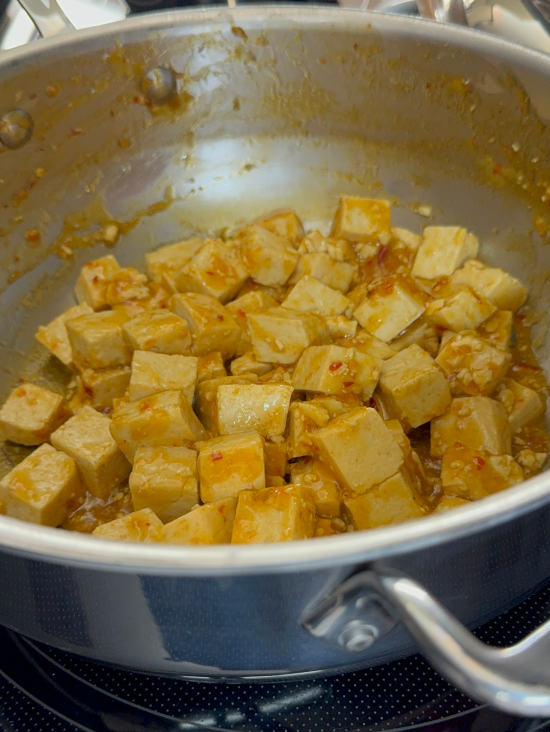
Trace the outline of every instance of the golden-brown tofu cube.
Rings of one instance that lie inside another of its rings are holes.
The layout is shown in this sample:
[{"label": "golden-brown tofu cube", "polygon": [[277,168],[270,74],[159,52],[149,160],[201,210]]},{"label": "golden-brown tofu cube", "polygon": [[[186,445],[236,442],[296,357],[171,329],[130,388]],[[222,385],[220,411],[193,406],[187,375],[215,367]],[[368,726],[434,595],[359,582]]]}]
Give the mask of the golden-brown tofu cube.
[{"label": "golden-brown tofu cube", "polygon": [[469,233],[464,228],[449,226],[429,226],[424,229],[422,241],[418,249],[412,270],[412,276],[429,280],[449,276],[468,259],[475,257],[478,251],[479,243],[475,236]]},{"label": "golden-brown tofu cube", "polygon": [[217,239],[212,239],[206,241],[193,257],[180,271],[175,279],[177,287],[180,292],[193,292],[213,297],[223,303],[227,302],[235,296],[248,277],[248,271],[237,250],[228,243]]},{"label": "golden-brown tofu cube", "polygon": [[134,268],[129,267],[127,268],[122,268],[115,272],[105,286],[105,292],[104,296],[107,303],[111,307],[128,302],[144,300],[150,297],[151,294],[147,285],[147,277]]},{"label": "golden-brown tofu cube", "polygon": [[228,359],[233,356],[240,341],[241,335],[241,330],[228,310],[216,298],[205,295],[192,293],[174,295],[171,301],[171,309],[187,322],[192,338],[192,351],[195,356],[203,356],[213,351],[219,351],[224,359]]},{"label": "golden-brown tofu cube", "polygon": [[487,267],[475,258],[466,263],[462,269],[456,271],[451,278],[452,283],[467,285],[486,298],[500,310],[516,311],[523,305],[527,297],[527,291],[520,281],[501,269]]},{"label": "golden-brown tofu cube", "polygon": [[218,351],[213,351],[198,358],[197,371],[197,384],[210,379],[218,379],[226,376],[227,373],[221,353]]},{"label": "golden-brown tofu cube", "polygon": [[[337,239],[323,235],[317,229],[305,236],[298,248],[299,254],[316,253],[326,253],[335,261],[340,262],[349,261],[354,262],[356,259],[356,253],[352,244],[348,241],[344,239]],[[376,246],[372,248],[376,251]]]},{"label": "golden-brown tofu cube", "polygon": [[255,221],[258,225],[272,233],[294,245],[303,238],[304,234],[303,226],[299,218],[295,212],[291,210],[283,210],[272,213]]},{"label": "golden-brown tofu cube", "polygon": [[388,359],[395,355],[398,351],[361,328],[352,339],[339,339],[336,344],[348,348],[354,347],[357,351],[373,356],[377,361],[380,368],[383,361]]},{"label": "golden-brown tofu cube", "polygon": [[150,508],[144,508],[112,521],[98,526],[93,532],[93,535],[103,539],[138,542],[160,542],[164,541],[164,534],[163,525],[161,521]]},{"label": "golden-brown tofu cube", "polygon": [[133,350],[148,351],[170,355],[190,355],[192,343],[188,325],[186,321],[177,315],[166,310],[160,309],[142,313],[133,318],[123,325],[123,329],[128,342]]},{"label": "golden-brown tofu cube", "polygon": [[403,455],[400,447],[376,410],[369,408],[356,408],[333,420],[327,425],[312,434],[312,440],[319,452],[320,457],[333,471],[343,486],[357,493],[362,493],[394,474],[398,471],[403,462]]},{"label": "golden-brown tofu cube", "polygon": [[64,452],[75,460],[84,483],[92,495],[105,499],[111,491],[126,479],[132,468],[110,434],[111,419],[86,406],[51,435],[51,443],[56,449]]},{"label": "golden-brown tofu cube", "polygon": [[458,443],[447,448],[442,458],[442,471],[441,475],[442,485],[445,493],[472,501],[477,500],[494,493],[498,492],[521,482],[524,478],[522,469],[510,455],[491,455],[481,449],[473,449]]},{"label": "golden-brown tofu cube", "polygon": [[280,286],[286,284],[297,264],[299,256],[294,247],[266,229],[256,225],[252,225],[241,231],[238,238],[241,255],[244,263],[253,280],[261,285],[272,286]]},{"label": "golden-brown tofu cube", "polygon": [[399,336],[391,341],[391,347],[396,351],[400,351],[414,344],[419,346],[426,351],[434,358],[438,352],[439,348],[439,338],[436,329],[432,323],[423,317],[421,317],[412,324]]},{"label": "golden-brown tofu cube", "polygon": [[265,375],[273,369],[273,365],[259,362],[252,351],[248,351],[238,358],[233,359],[230,366],[232,375],[237,376],[252,374],[259,376]]},{"label": "golden-brown tofu cube", "polygon": [[132,356],[132,351],[124,336],[123,326],[129,318],[121,311],[106,311],[82,315],[66,322],[67,330],[73,353],[74,362],[79,369],[104,369],[129,366]]},{"label": "golden-brown tofu cube", "polygon": [[451,402],[451,395],[448,383],[433,359],[417,345],[411,345],[383,363],[379,382],[380,390],[389,402],[389,407],[399,420],[409,427],[417,427],[444,413]]},{"label": "golden-brown tofu cube", "polygon": [[337,519],[340,515],[342,499],[340,487],[334,475],[326,465],[318,459],[306,458],[293,464],[291,470],[292,484],[301,486],[308,491],[315,505],[316,515]]},{"label": "golden-brown tofu cube", "polygon": [[493,455],[511,454],[511,433],[506,412],[503,405],[487,396],[454,398],[447,412],[431,422],[431,455],[436,456],[442,456],[448,448],[458,443],[473,449],[482,449]]},{"label": "golden-brown tofu cube", "polygon": [[231,496],[237,496],[241,490],[255,490],[265,488],[265,468],[263,442],[261,437],[257,431],[252,430],[234,435],[229,435],[212,439],[199,445],[198,469],[200,480],[200,492],[202,503],[207,503]]},{"label": "golden-brown tofu cube", "polygon": [[145,508],[151,509],[163,523],[169,522],[189,512],[199,501],[197,465],[197,451],[182,447],[159,447],[139,446],[136,451],[132,472],[129,478],[129,483],[134,509],[139,510]]},{"label": "golden-brown tofu cube", "polygon": [[173,277],[189,262],[201,247],[203,243],[199,237],[184,241],[161,247],[151,252],[146,253],[145,258],[146,263],[145,268],[148,276],[153,282],[161,283],[163,274]]},{"label": "golden-brown tofu cube", "polygon": [[50,440],[50,434],[68,419],[71,413],[64,398],[60,395],[38,386],[28,383],[24,383],[15,389],[10,395],[0,410],[0,433],[3,439],[19,444],[30,446],[39,445]]},{"label": "golden-brown tofu cube", "polygon": [[69,320],[74,319],[82,315],[92,313],[92,309],[88,304],[84,303],[70,308],[45,326],[39,326],[38,330],[36,334],[36,339],[43,345],[56,357],[69,368],[73,368],[73,356],[72,349],[67,332],[66,323]]},{"label": "golden-brown tofu cube", "polygon": [[251,313],[260,312],[277,306],[277,302],[272,297],[265,293],[260,291],[250,291],[227,304],[226,308],[230,312],[241,329],[241,338],[238,346],[235,352],[235,356],[240,356],[250,349],[251,340],[248,330],[248,317]]},{"label": "golden-brown tofu cube", "polygon": [[218,403],[217,394],[219,386],[223,384],[242,384],[257,383],[258,378],[254,373],[241,376],[227,376],[214,379],[207,379],[199,383],[196,392],[196,402],[195,406],[196,412],[203,426],[212,433],[219,434],[218,411]]},{"label": "golden-brown tofu cube", "polygon": [[426,308],[427,295],[415,282],[411,277],[404,275],[392,275],[375,283],[368,289],[366,298],[354,311],[353,316],[366,331],[387,343],[394,338],[421,316]]},{"label": "golden-brown tofu cube", "polygon": [[343,348],[339,346],[331,346],[315,346],[306,348],[298,362],[292,378],[294,388],[301,391],[334,395],[351,393],[359,396],[363,401],[370,398],[378,382],[379,369],[375,358],[351,348]]},{"label": "golden-brown tofu cube", "polygon": [[164,530],[165,542],[175,544],[227,544],[231,542],[237,499],[233,497],[228,497],[211,503],[197,507],[183,516],[165,525]]},{"label": "golden-brown tofu cube", "polygon": [[325,318],[325,323],[331,338],[335,340],[350,338],[352,338],[356,335],[358,322],[350,319],[342,315]]},{"label": "golden-brown tofu cube", "polygon": [[264,440],[264,459],[266,476],[275,477],[283,477],[289,472],[288,468],[289,448],[288,441],[280,438],[275,438],[277,441]]},{"label": "golden-brown tofu cube", "polygon": [[333,237],[341,238],[354,242],[376,243],[387,244],[391,236],[390,231],[391,215],[390,206],[388,200],[369,199],[352,196],[341,196],[334,218],[331,233]]},{"label": "golden-brown tofu cube", "polygon": [[116,369],[99,370],[87,369],[82,372],[80,376],[83,391],[86,399],[94,409],[101,411],[107,410],[113,408],[113,400],[123,397],[128,387],[130,381],[131,371],[128,367]]},{"label": "golden-brown tofu cube", "polygon": [[325,252],[313,252],[301,255],[295,270],[289,281],[289,284],[296,284],[299,280],[308,275],[321,282],[327,286],[344,294],[348,292],[355,270],[355,266],[351,263],[347,261],[337,261]]},{"label": "golden-brown tofu cube", "polygon": [[132,369],[128,392],[131,403],[162,391],[181,390],[187,401],[192,405],[194,397],[197,377],[197,357],[161,354],[143,351],[135,351],[132,360]]},{"label": "golden-brown tofu cube", "polygon": [[312,538],[315,525],[315,507],[310,495],[303,487],[295,485],[291,486],[272,487],[257,491],[242,491],[239,496],[233,529],[232,543],[237,544],[281,542]]},{"label": "golden-brown tofu cube", "polygon": [[329,422],[331,416],[327,410],[321,405],[317,404],[313,401],[305,402],[296,401],[291,404],[289,415],[289,443],[290,457],[293,458],[311,455],[315,455],[315,449],[311,440],[312,433]]},{"label": "golden-brown tofu cube", "polygon": [[146,445],[152,447],[178,447],[187,446],[197,440],[206,438],[206,433],[181,390],[171,390],[152,395],[140,400],[119,406],[114,412],[110,425],[111,434],[121,450],[130,462],[134,461],[135,452],[140,445]]},{"label": "golden-brown tofu cube", "polygon": [[105,297],[105,289],[107,284],[111,279],[114,274],[120,270],[120,266],[114,256],[108,255],[99,259],[87,263],[83,266],[75,287],[75,292],[78,302],[88,304],[93,310],[97,311],[107,308],[108,304]]},{"label": "golden-brown tofu cube", "polygon": [[217,404],[218,426],[220,434],[233,434],[253,429],[257,430],[263,437],[271,439],[284,434],[293,387],[285,384],[223,384],[218,387],[217,394]]},{"label": "golden-brown tofu cube", "polygon": [[516,431],[529,422],[543,414],[544,410],[544,406],[538,394],[531,389],[518,383],[510,378],[506,378],[501,385],[496,393],[495,397],[504,407],[507,413],[512,433]]},{"label": "golden-brown tofu cube", "polygon": [[432,513],[437,514],[441,514],[453,509],[465,506],[470,504],[470,501],[458,497],[450,496],[443,495],[437,506]]},{"label": "golden-brown tofu cube", "polygon": [[332,289],[310,276],[306,276],[297,282],[282,304],[284,308],[304,313],[315,313],[324,317],[328,317],[340,315],[349,308],[351,302],[340,291]]},{"label": "golden-brown tofu cube", "polygon": [[72,458],[48,445],[44,444],[36,450],[5,476],[0,483],[0,499],[4,504],[8,516],[29,522],[54,527],[59,526],[76,506],[76,501],[83,492],[77,467]]},{"label": "golden-brown tofu cube", "polygon": [[282,308],[274,308],[266,311],[252,314],[248,317],[248,326],[255,357],[261,362],[270,363],[291,364],[296,362],[304,349],[310,346],[328,343],[329,337],[324,321],[320,316],[307,313],[300,313]]},{"label": "golden-brown tofu cube", "polygon": [[480,336],[491,343],[496,348],[506,349],[510,346],[513,324],[513,313],[510,311],[497,311],[480,325],[477,330]]},{"label": "golden-brown tofu cube", "polygon": [[438,298],[429,303],[426,309],[426,316],[438,326],[456,332],[467,330],[474,330],[495,313],[496,307],[487,299],[469,287],[460,285],[460,289],[453,287],[449,288],[449,296]]}]

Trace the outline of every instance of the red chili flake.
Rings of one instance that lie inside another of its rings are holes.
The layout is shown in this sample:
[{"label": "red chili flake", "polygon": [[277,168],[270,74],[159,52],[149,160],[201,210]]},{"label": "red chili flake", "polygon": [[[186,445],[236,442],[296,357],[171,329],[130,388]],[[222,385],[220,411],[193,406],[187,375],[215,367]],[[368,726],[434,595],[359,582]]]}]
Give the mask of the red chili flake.
[{"label": "red chili flake", "polygon": [[529,364],[523,361],[512,362],[512,370],[516,370],[522,368],[530,370],[539,372],[542,371],[542,368],[534,365]]},{"label": "red chili flake", "polygon": [[211,456],[212,461],[217,461],[223,458],[223,455],[220,451],[213,453]]},{"label": "red chili flake", "polygon": [[517,315],[518,320],[523,321],[526,319],[526,315],[523,313],[521,313]]},{"label": "red chili flake", "polygon": [[436,324],[435,329],[440,332],[445,332],[443,331],[447,330],[444,326]]},{"label": "red chili flake", "polygon": [[206,271],[206,275],[207,274],[211,276],[215,276],[216,274],[215,272],[211,271]]},{"label": "red chili flake", "polygon": [[342,365],[342,362],[336,362],[329,365],[329,371],[333,372],[338,370]]},{"label": "red chili flake", "polygon": [[80,128],[74,128],[69,135],[69,137],[74,137],[79,135],[82,133],[82,129]]},{"label": "red chili flake", "polygon": [[433,87],[432,86],[430,82],[427,82],[426,85],[426,89],[429,90]]},{"label": "red chili flake", "polygon": [[94,284],[98,284],[99,280],[99,276],[97,275],[93,277],[92,282]]},{"label": "red chili flake", "polygon": [[502,171],[502,165],[498,163],[497,163],[493,166],[492,173],[495,174],[500,174]]},{"label": "red chili flake", "polygon": [[222,321],[224,321],[224,316],[220,314],[219,314],[216,316],[217,320]]},{"label": "red chili flake", "polygon": [[18,380],[19,385],[20,384],[23,384],[24,383],[24,379],[20,377]]},{"label": "red chili flake", "polygon": [[239,317],[246,318],[247,316],[244,310],[243,310],[239,308],[236,312],[236,313]]},{"label": "red chili flake", "polygon": [[90,397],[92,397],[94,392],[93,393],[93,389],[87,385],[83,385],[85,386],[83,387],[86,394]]},{"label": "red chili flake", "polygon": [[380,249],[378,253],[378,264],[382,264],[387,255],[388,251],[388,247],[389,246],[385,245],[380,248]]},{"label": "red chili flake", "polygon": [[343,382],[343,386],[347,388],[348,387],[353,386],[355,382],[354,381],[351,381],[347,382]]},{"label": "red chili flake", "polygon": [[375,409],[377,412],[378,410],[377,403],[373,397],[372,396],[369,400],[369,407]]},{"label": "red chili flake", "polygon": [[485,460],[478,456],[473,457],[473,461],[476,465],[478,470],[481,470],[482,468],[485,464]]},{"label": "red chili flake", "polygon": [[143,402],[140,406],[140,412],[143,412],[147,410],[152,407],[151,406],[150,403],[147,402]]}]

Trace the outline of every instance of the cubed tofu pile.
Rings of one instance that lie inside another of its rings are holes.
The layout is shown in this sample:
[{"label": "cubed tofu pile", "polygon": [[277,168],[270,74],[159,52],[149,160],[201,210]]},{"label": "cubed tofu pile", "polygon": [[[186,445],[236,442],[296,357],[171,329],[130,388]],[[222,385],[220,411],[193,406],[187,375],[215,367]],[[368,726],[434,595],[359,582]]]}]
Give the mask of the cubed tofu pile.
[{"label": "cubed tofu pile", "polygon": [[[5,440],[37,448],[0,481],[0,504],[7,515],[43,525],[72,527],[71,518],[85,507],[96,514],[87,530],[104,539],[181,544],[242,544],[291,541],[392,525],[462,506],[514,485],[543,469],[548,441],[542,420],[547,384],[530,348],[525,286],[513,276],[478,260],[478,239],[463,227],[427,226],[421,235],[392,226],[389,202],[342,195],[329,234],[306,232],[294,211],[280,211],[250,223],[227,239],[193,239],[164,246],[146,255],[145,273],[120,265],[112,253],[84,265],[75,287],[77,304],[38,330],[37,340],[74,374],[75,390],[61,395],[30,383],[20,383],[0,410],[0,432]],[[113,496],[126,498],[113,515]]]}]

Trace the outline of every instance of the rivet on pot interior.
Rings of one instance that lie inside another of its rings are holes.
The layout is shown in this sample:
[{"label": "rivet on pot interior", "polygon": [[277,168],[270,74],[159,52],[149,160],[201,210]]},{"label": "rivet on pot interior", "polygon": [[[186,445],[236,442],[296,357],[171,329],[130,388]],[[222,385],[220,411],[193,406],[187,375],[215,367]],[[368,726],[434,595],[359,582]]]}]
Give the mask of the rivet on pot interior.
[{"label": "rivet on pot interior", "polygon": [[149,68],[145,73],[142,82],[142,91],[149,101],[156,104],[160,104],[168,102],[175,95],[177,90],[176,79],[172,71],[164,67],[158,66]]},{"label": "rivet on pot interior", "polygon": [[32,119],[28,113],[20,109],[16,109],[6,113],[0,117],[0,142],[6,147],[10,149],[17,149],[25,145],[31,138],[34,124]]}]

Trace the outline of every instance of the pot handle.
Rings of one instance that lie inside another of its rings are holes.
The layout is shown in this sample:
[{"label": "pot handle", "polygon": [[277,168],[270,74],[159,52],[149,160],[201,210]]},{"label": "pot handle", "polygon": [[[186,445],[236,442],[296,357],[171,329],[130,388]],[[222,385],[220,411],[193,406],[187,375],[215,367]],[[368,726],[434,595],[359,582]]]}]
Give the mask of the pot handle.
[{"label": "pot handle", "polygon": [[303,618],[302,625],[313,635],[352,652],[364,651],[395,626],[395,617],[403,622],[431,664],[456,686],[470,696],[504,711],[526,717],[550,717],[550,621],[546,622],[515,645],[505,648],[488,646],[477,639],[423,587],[412,579],[389,570],[377,570],[360,572],[348,579]]},{"label": "pot handle", "polygon": [[44,38],[55,36],[68,31],[74,30],[74,26],[59,5],[56,0],[18,0],[19,3],[27,13],[33,22],[41,36]]}]

